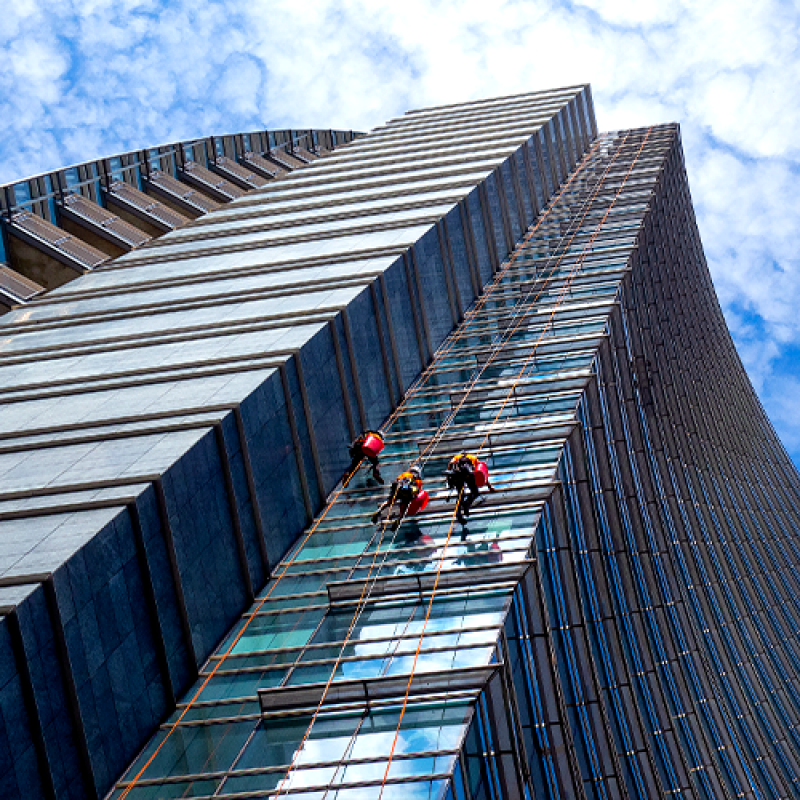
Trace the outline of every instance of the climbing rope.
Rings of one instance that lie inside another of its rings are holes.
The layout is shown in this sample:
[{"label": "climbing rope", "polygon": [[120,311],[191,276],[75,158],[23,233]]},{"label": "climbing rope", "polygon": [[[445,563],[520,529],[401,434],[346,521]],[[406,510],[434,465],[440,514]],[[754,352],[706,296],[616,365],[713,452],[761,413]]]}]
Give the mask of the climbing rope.
[{"label": "climbing rope", "polygon": [[403,400],[388,418],[382,427],[390,429],[403,407],[403,405],[419,391],[441,360],[448,356],[460,339],[467,331],[467,323],[471,321],[493,297],[493,293],[503,285],[503,280],[529,241],[549,219],[550,214],[561,200],[573,182],[577,180],[588,167],[595,152],[603,140],[598,138],[584,157],[581,164],[572,174],[569,179],[550,200],[534,225],[530,228],[492,280],[484,289],[475,303],[464,315],[458,329],[437,351],[430,363],[415,380],[404,395]]},{"label": "climbing rope", "polygon": [[[307,543],[339,499],[360,467],[360,461],[334,493],[319,516],[297,546],[294,553],[274,579],[272,585],[249,614],[244,624],[223,653],[217,656],[217,662],[187,703],[176,720],[169,724],[166,734],[144,764],[120,794],[120,800],[125,800],[169,740],[246,632],[253,621],[299,556]],[[528,231],[522,242],[511,256],[473,307],[465,316],[465,320],[472,320],[492,297],[492,293],[500,286],[509,269],[513,266],[518,255],[543,224],[569,187],[588,166],[595,151],[603,141],[599,138],[586,155],[582,164],[559,191],[558,195],[552,199],[534,227]],[[463,333],[457,332],[442,349],[435,354],[434,359],[409,389],[402,402],[387,420],[385,427],[391,428],[405,403],[417,393],[440,361],[448,355]],[[364,589],[356,613],[365,606]],[[452,521],[445,546],[445,552],[450,540],[453,526]],[[326,688],[326,694],[335,673],[334,668]],[[436,584],[443,562],[441,558],[437,573]],[[367,601],[374,585],[373,581],[366,596]],[[355,616],[348,637],[357,623]],[[390,551],[386,550],[381,569]],[[310,725],[302,742],[307,741]],[[466,401],[466,394],[459,407]],[[380,549],[380,544],[376,550],[376,556]],[[488,362],[481,371],[486,369]],[[365,580],[365,590],[368,584]]]},{"label": "climbing rope", "polygon": [[644,136],[636,154],[612,200],[590,238],[564,284],[557,303],[548,317],[547,322],[522,366],[511,388],[504,398],[499,409],[492,422],[488,427],[478,451],[479,454],[484,448],[508,402],[513,395],[517,384],[524,374],[531,360],[535,357],[536,351],[563,300],[569,292],[572,281],[585,260],[586,255],[591,249],[604,224],[621,193],[652,131],[652,126]]},{"label": "climbing rope", "polygon": [[[276,798],[283,792],[304,746],[323,706],[328,692],[334,680],[335,675],[351,636],[370,597],[373,588],[390,552],[388,547],[374,579],[370,581],[380,547],[380,542],[371,563],[353,618],[350,623],[349,627],[319,701],[300,743],[295,752],[291,763],[278,788]],[[429,617],[444,562],[444,558],[450,543],[455,522],[458,506],[457,502],[450,524],[447,536],[438,565],[431,598],[423,625],[422,633],[415,654],[412,670],[412,677],[417,663]],[[451,351],[455,343],[467,326],[463,326],[449,342],[447,346],[438,352],[426,371],[428,376],[439,361]],[[500,284],[500,280],[514,261],[541,223],[541,219],[536,227],[530,231],[525,240],[515,251],[502,271],[498,274],[494,288]],[[413,394],[412,389],[417,389],[421,386],[425,376],[421,376],[421,380],[407,392],[402,402],[383,426],[384,429],[390,428],[404,405]],[[624,140],[598,182],[590,199],[585,202],[585,209],[581,222],[585,217],[591,204],[625,141]],[[517,329],[527,315],[520,317],[514,326],[503,338],[492,354],[492,361],[508,339]],[[395,749],[400,726],[407,702],[411,685],[409,681],[394,742],[391,751],[392,755]],[[472,381],[459,407],[465,402],[477,379]],[[440,431],[448,425],[454,413],[439,427]],[[576,229],[566,246],[567,248],[579,231]],[[566,184],[561,190],[557,199],[561,197],[569,184]],[[564,256],[563,254],[554,266],[553,271],[557,268]],[[470,319],[474,317],[479,309],[473,308]],[[534,299],[534,303],[544,289],[543,285]],[[547,209],[548,214],[555,206],[555,201]],[[480,375],[488,367],[490,361],[480,371]],[[459,494],[458,501],[460,502],[463,491],[463,487]],[[391,758],[391,754],[387,765],[387,776]],[[481,300],[485,303],[488,298],[482,296]],[[563,300],[563,293],[559,300],[559,305]],[[383,541],[383,533],[379,542]],[[429,444],[426,451],[433,445]],[[579,263],[573,271],[579,268]],[[530,294],[530,289],[525,300]],[[574,174],[570,180],[574,179]]]},{"label": "climbing rope", "polygon": [[445,562],[445,556],[450,543],[455,525],[457,511],[463,492],[463,487],[459,494],[457,504],[451,518],[447,536],[438,565],[418,643],[416,649],[409,678],[401,707],[399,718],[389,755],[385,772],[382,781],[378,800],[382,797],[389,771],[397,744],[404,714],[408,703],[413,678],[420,654],[423,641],[429,620],[442,570]]},{"label": "climbing rope", "polygon": [[[444,562],[444,556],[451,537],[455,518],[454,513],[444,550],[437,568],[436,577],[426,613],[425,623],[421,631],[414,661],[410,672],[405,695],[401,708],[396,731],[381,784],[378,800],[382,797],[395,751],[409,695],[424,637],[430,612],[434,601],[439,579]],[[622,191],[652,131],[652,126],[647,132],[622,182],[616,192],[612,201],[589,241],[581,254],[583,256],[591,246]],[[506,396],[506,402],[513,393],[516,385],[523,375],[531,356],[530,354]],[[579,257],[565,284],[566,289],[582,263],[584,259]],[[505,401],[494,420],[492,424],[496,423],[505,406]],[[551,321],[557,309],[558,304],[551,313],[549,318]],[[488,432],[480,448],[481,450],[489,436]],[[617,155],[624,144],[624,141],[617,150]],[[565,297],[567,292],[562,292],[561,298]],[[537,344],[542,339],[540,334]]]},{"label": "climbing rope", "polygon": [[146,771],[183,720],[219,669],[241,639],[260,610],[267,601],[300,554],[304,546],[325,518],[360,467],[361,461],[358,466],[348,475],[318,518],[301,541],[294,554],[285,564],[282,571],[273,584],[258,603],[240,630],[233,639],[218,661],[191,698],[175,722],[171,723],[165,736],[147,760],[121,794],[119,800],[124,800]]},{"label": "climbing rope", "polygon": [[389,514],[383,522],[380,536],[366,577],[357,603],[357,607],[342,644],[332,667],[330,675],[324,687],[320,698],[302,738],[294,754],[291,762],[277,789],[276,798],[281,795],[292,772],[322,708],[346,649],[350,642],[350,638],[368,602],[377,579],[391,551],[391,547],[398,532],[399,526],[395,529],[393,537],[384,553],[384,557],[374,577],[370,582],[389,521]]},{"label": "climbing rope", "polygon": [[[356,610],[349,626],[347,634],[341,646],[329,678],[324,688],[320,699],[298,747],[295,751],[294,756],[287,772],[284,776],[278,788],[277,797],[283,792],[287,782],[296,764],[297,759],[307,740],[322,708],[328,692],[334,680],[335,675],[354,629],[370,596],[376,580],[385,563],[390,551],[388,547],[376,576],[370,584],[370,579],[375,565],[380,543],[375,554],[366,579],[360,595]],[[439,579],[444,562],[446,553],[450,543],[454,526],[459,502],[463,493],[463,487],[459,493],[458,500],[452,517],[447,536],[438,565],[430,602],[427,610],[425,619],[413,662],[411,674],[412,678],[417,664],[429,618]],[[625,140],[623,141],[614,157],[605,170],[603,175],[599,181],[590,199],[586,202],[584,214],[581,219],[582,222],[588,212],[592,202],[621,149],[624,144]],[[411,682],[409,681],[401,712],[401,715],[394,741],[393,743],[384,781],[388,771],[395,748],[402,718],[408,699]],[[498,353],[509,336],[513,334],[522,322],[528,316],[526,314],[519,318],[511,331],[509,331],[493,353],[493,357]],[[444,349],[444,352],[437,353],[437,357],[427,370],[428,374],[438,361],[452,349],[454,343],[451,341],[448,347]],[[409,392],[403,401],[387,423],[383,427],[388,428],[397,416],[399,410],[405,403],[409,397]],[[548,325],[558,307],[563,301],[565,295],[563,291],[559,298],[556,308],[548,320]],[[462,400],[462,405],[465,400],[474,386],[475,382],[474,380],[469,387],[465,396]],[[572,274],[575,274],[580,268],[582,261],[579,261],[573,269]],[[566,245],[566,250],[578,232],[577,228]],[[562,255],[552,269],[555,270],[565,255]],[[439,430],[449,424],[450,418],[441,425]],[[534,302],[541,294],[544,287],[541,287],[534,300]],[[603,224],[608,214],[607,211],[606,215],[600,223],[598,228]],[[522,248],[522,244],[513,255],[515,257]],[[509,264],[504,268],[503,273],[513,261],[509,261]],[[488,361],[480,373],[480,375],[488,365]],[[594,240],[593,238],[588,245],[589,248]],[[452,338],[457,339],[461,332]],[[525,299],[526,300],[531,291],[529,291]],[[430,443],[426,450],[432,446]],[[383,533],[380,540],[383,541]],[[515,383],[519,381],[520,375]],[[382,785],[381,792],[384,790]]]}]

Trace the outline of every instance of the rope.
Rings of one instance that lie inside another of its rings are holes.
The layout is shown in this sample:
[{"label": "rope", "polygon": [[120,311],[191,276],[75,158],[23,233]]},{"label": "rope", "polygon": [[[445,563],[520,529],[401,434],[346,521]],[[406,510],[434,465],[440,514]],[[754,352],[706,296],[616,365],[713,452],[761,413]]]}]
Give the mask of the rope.
[{"label": "rope", "polygon": [[[360,617],[389,554],[387,549],[376,576],[370,585],[370,581],[384,533],[382,530],[381,538],[366,579],[352,620],[320,699],[302,739],[294,754],[292,761],[278,788],[276,798],[282,793],[305,743],[321,710],[352,633]],[[601,144],[599,139],[586,156],[581,170],[577,170],[571,175],[569,180],[559,191],[558,195],[552,199],[545,212],[514,251],[504,267],[498,272],[492,284],[482,295],[476,304],[465,316],[464,323],[472,320],[491,297],[492,292],[500,286],[501,282],[524,248],[555,207],[570,185],[587,165],[593,152]],[[382,427],[391,428],[405,404],[418,392],[440,360],[447,356],[461,337],[467,333],[467,325],[463,324],[453,337],[449,339],[445,347],[439,349],[430,364],[409,389],[400,404]],[[457,502],[439,563],[430,602],[412,668],[412,678],[422,644],[445,555],[451,539],[458,506]],[[436,433],[441,434],[466,400],[476,381],[491,362],[489,361],[472,381],[460,404],[442,424]],[[503,338],[492,355],[493,360],[504,344],[517,329],[527,314],[525,314]],[[611,163],[607,166],[590,199],[586,204],[588,214],[588,207],[595,196],[613,163],[613,158]],[[410,688],[410,681],[402,709],[404,714]],[[533,302],[540,296],[545,286],[541,286]],[[435,436],[422,455],[435,444]],[[571,242],[577,234],[577,229],[569,240]],[[459,492],[458,500],[460,503],[463,488]],[[395,749],[397,736],[391,751]],[[564,258],[563,254],[556,265]],[[529,291],[525,299],[530,295]]]},{"label": "rope", "polygon": [[[165,736],[147,760],[120,795],[120,800],[125,800],[152,763],[241,639],[259,612],[301,553],[304,547],[345,490],[361,465],[363,458],[336,490],[323,511],[300,542],[293,556],[288,560],[270,588],[253,610],[245,623],[191,698],[175,722],[171,723]],[[518,254],[542,225],[573,181],[586,169],[594,152],[602,140],[598,139],[584,158],[582,165],[572,174],[567,182],[552,199],[536,224],[528,233],[473,307],[465,316],[465,321],[470,321],[491,298],[492,293],[500,286],[502,280],[515,261]],[[438,351],[431,363],[410,387],[402,402],[385,423],[385,427],[391,427],[406,402],[417,393],[438,362],[450,352],[463,333],[457,332],[445,348]],[[452,523],[445,546],[445,551],[452,535]],[[388,555],[388,550],[381,566]],[[303,741],[310,731],[310,726]],[[328,686],[333,677],[333,671]],[[437,584],[439,574],[437,570]]]},{"label": "rope", "polygon": [[426,613],[415,654],[408,682],[402,704],[397,727],[382,781],[378,800],[382,797],[389,771],[397,744],[403,718],[408,702],[413,678],[418,661],[427,626],[430,616],[443,566],[445,562],[445,556],[451,539],[455,524],[457,511],[463,492],[463,486],[459,493],[458,502],[451,518],[448,533],[439,562]]},{"label": "rope", "polygon": [[[399,735],[400,730],[425,633],[431,609],[434,601],[439,579],[444,562],[444,556],[451,537],[456,512],[454,512],[446,543],[438,565],[436,577],[427,610],[424,624],[420,636],[409,677],[406,691],[401,709],[397,727],[379,792],[378,800],[382,797],[385,787]],[[652,126],[643,139],[636,156],[632,161],[630,166],[612,201],[583,251],[582,256],[591,246],[619,196],[652,131]],[[504,402],[494,419],[492,426],[496,423],[514,389],[524,373],[528,363],[535,350],[529,356],[507,394]],[[566,290],[584,259],[580,258],[577,262],[564,285]],[[554,308],[549,318],[548,323],[552,320],[553,316],[566,295],[566,291],[562,291],[558,304]],[[627,136],[615,154],[614,161],[627,140]],[[481,450],[489,436],[488,432],[480,448]],[[535,346],[541,341],[542,333]],[[588,207],[583,218],[588,214]]]},{"label": "rope", "polygon": [[[290,774],[310,733],[314,723],[320,711],[349,641],[351,635],[371,594],[372,589],[389,554],[389,550],[387,549],[365,599],[363,588],[358,602],[358,606],[332,670],[330,679],[324,689],[322,696],[302,739],[296,750],[288,771],[280,783],[276,797],[280,795],[283,790],[283,786]],[[386,530],[389,521],[387,517],[381,529],[375,553],[365,581],[365,589],[372,573]],[[375,540],[376,532],[367,544],[368,548]],[[397,531],[389,544],[389,548],[393,544]],[[354,472],[360,468],[363,458]],[[210,757],[216,751],[216,746]]]},{"label": "rope", "polygon": [[496,274],[491,283],[486,286],[474,305],[465,314],[457,332],[435,353],[431,362],[415,380],[405,394],[403,400],[388,418],[383,427],[390,428],[401,411],[404,403],[418,392],[440,360],[446,357],[465,333],[466,323],[471,321],[492,297],[493,292],[502,285],[502,281],[526,245],[544,223],[569,187],[582,173],[587,168],[595,150],[602,144],[602,139],[598,138],[584,157],[580,166],[573,173],[568,180],[550,200],[534,226],[529,228],[522,240]]},{"label": "rope", "polygon": [[330,676],[324,688],[320,699],[300,743],[296,749],[288,770],[282,779],[275,797],[280,796],[289,777],[319,715],[340,663],[355,628],[371,595],[373,589],[390,553],[390,549],[397,535],[400,525],[407,512],[403,512],[388,547],[371,583],[370,581],[389,520],[389,514],[384,521],[379,540],[358,601],[356,610],[331,671]]},{"label": "rope", "polygon": [[[381,570],[390,552],[389,548],[385,551],[383,560],[371,584],[369,583],[389,521],[388,515],[382,527],[381,534],[366,578],[357,604],[357,608],[334,664],[319,701],[300,743],[296,749],[294,755],[287,771],[278,787],[276,798],[281,795],[299,756],[309,736],[323,705],[352,634],[368,601]],[[390,545],[390,547],[397,535],[398,526]],[[366,590],[369,584],[369,591]]]},{"label": "rope", "polygon": [[[522,377],[536,351],[561,304],[568,293],[572,281],[585,260],[585,255],[592,246],[622,191],[652,131],[652,126],[643,138],[642,142],[623,179],[605,213],[592,234],[575,266],[564,283],[559,299],[548,317],[547,322],[520,370],[511,388],[504,398],[499,410],[490,424],[479,448],[478,453],[484,448],[507,403],[513,394],[517,384]],[[624,144],[624,140],[614,157],[618,155]]]}]

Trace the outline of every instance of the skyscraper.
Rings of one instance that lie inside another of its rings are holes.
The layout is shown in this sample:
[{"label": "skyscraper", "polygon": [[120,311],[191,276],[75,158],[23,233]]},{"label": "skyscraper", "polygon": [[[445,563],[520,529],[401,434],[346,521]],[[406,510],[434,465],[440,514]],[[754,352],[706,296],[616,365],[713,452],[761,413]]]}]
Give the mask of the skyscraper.
[{"label": "skyscraper", "polygon": [[[132,797],[454,798],[725,796],[791,796],[797,792],[798,477],[754,395],[725,327],[696,232],[677,125],[597,135],[588,86],[413,112],[4,316],[3,527],[7,530],[2,711],[7,726],[9,794]],[[412,463],[420,465],[431,502],[397,527],[370,518],[388,493],[362,470],[341,484],[349,441],[358,431],[380,425],[388,434],[381,467],[389,479]],[[457,452],[473,452],[488,464],[496,493],[484,494],[462,526],[441,475]],[[19,779],[27,765],[42,777],[36,789]]]}]

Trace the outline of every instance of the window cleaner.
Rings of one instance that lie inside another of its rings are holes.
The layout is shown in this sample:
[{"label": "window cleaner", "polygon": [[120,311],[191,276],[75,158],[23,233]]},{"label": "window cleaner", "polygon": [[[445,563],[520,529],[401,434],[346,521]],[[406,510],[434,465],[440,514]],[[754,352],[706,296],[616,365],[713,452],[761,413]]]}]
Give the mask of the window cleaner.
[{"label": "window cleaner", "polygon": [[385,446],[385,435],[383,431],[379,430],[368,430],[361,433],[352,443],[349,448],[349,454],[351,458],[351,463],[347,471],[347,475],[352,475],[358,468],[362,461],[367,460],[371,465],[371,474],[373,479],[380,484],[384,484],[384,480],[380,473],[378,456]]},{"label": "window cleaner", "polygon": [[391,516],[396,506],[399,514],[392,526],[392,530],[397,530],[407,514],[413,515],[423,510],[427,505],[429,499],[427,491],[422,490],[421,468],[415,465],[408,470],[398,475],[391,486],[389,497],[372,516],[372,523],[378,523],[381,518],[383,512],[388,510],[387,518]]},{"label": "window cleaner", "polygon": [[468,453],[459,453],[451,459],[444,473],[448,487],[455,490],[458,494],[459,498],[456,514],[457,521],[463,525],[466,524],[466,518],[469,514],[470,508],[479,495],[479,489],[486,485],[489,492],[497,491],[490,483],[488,466],[475,455]]}]

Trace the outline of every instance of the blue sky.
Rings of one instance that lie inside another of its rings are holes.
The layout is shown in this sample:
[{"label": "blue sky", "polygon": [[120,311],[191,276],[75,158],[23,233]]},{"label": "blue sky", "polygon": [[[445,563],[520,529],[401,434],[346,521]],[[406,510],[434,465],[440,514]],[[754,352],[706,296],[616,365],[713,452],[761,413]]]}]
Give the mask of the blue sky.
[{"label": "blue sky", "polygon": [[218,3],[199,0],[14,0],[0,16],[0,183],[128,149],[203,135],[269,127],[340,127],[366,130],[413,107],[591,82],[599,125],[604,130],[671,121],[681,122],[691,187],[708,261],[730,328],[755,387],[791,455],[800,464],[800,196],[798,178],[800,171],[800,6],[792,2],[721,0],[442,1],[430,0],[227,0]]}]

